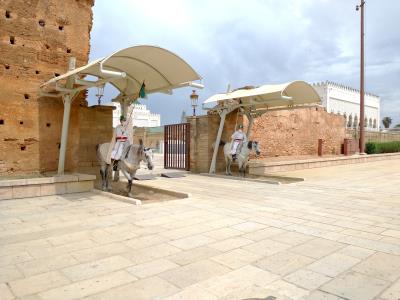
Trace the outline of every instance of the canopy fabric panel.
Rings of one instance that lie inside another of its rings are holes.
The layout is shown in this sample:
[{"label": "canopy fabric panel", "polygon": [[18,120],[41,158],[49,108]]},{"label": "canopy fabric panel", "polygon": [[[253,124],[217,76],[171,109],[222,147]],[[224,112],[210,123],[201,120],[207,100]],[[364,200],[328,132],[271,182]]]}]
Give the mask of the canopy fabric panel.
[{"label": "canopy fabric panel", "polygon": [[126,95],[133,95],[138,93],[143,82],[145,82],[147,94],[148,93],[171,89],[185,83],[193,81],[200,80],[201,76],[197,74],[193,68],[181,58],[175,54],[165,49],[155,46],[142,45],[128,48],[118,51],[107,57],[92,62],[87,65],[73,70],[52,79],[45,83],[41,86],[42,90],[48,92],[53,92],[57,82],[64,80],[71,76],[81,79],[87,75],[95,76],[101,79],[106,79],[109,75],[102,73],[101,66],[105,70],[121,72],[126,72],[126,78],[110,78],[109,82],[115,86],[119,91]]},{"label": "canopy fabric panel", "polygon": [[271,108],[292,105],[296,105],[316,103],[320,103],[320,98],[312,86],[304,81],[294,81],[292,82],[275,85],[265,85],[251,89],[240,89],[229,93],[221,94],[217,94],[212,96],[202,103],[205,104],[217,102],[219,103],[228,104],[233,103],[233,100],[239,100],[243,106],[249,105],[253,105],[257,108],[262,107],[266,107]]}]

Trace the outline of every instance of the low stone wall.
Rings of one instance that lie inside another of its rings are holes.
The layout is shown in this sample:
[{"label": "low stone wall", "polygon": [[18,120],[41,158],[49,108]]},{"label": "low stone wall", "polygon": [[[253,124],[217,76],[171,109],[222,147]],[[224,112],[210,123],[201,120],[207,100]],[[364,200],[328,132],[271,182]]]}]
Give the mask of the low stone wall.
[{"label": "low stone wall", "polygon": [[329,167],[331,166],[370,162],[384,160],[400,159],[400,153],[391,153],[387,154],[362,155],[346,156],[327,158],[315,158],[303,160],[289,161],[269,162],[253,160],[249,165],[249,174],[258,175],[265,175],[276,172],[281,172],[290,171],[313,168]]},{"label": "low stone wall", "polygon": [[96,176],[83,174],[75,174],[73,175],[68,175],[48,177],[23,179],[1,180],[0,183],[0,200],[4,200],[22,198],[45,196],[54,195],[87,192],[93,190]]}]

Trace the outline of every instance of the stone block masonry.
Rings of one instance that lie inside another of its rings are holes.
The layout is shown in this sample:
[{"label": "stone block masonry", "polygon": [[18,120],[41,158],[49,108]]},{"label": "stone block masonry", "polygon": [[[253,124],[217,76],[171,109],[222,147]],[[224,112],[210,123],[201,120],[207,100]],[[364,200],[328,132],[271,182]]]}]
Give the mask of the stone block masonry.
[{"label": "stone block masonry", "polygon": [[323,107],[311,107],[307,108],[302,108],[267,112],[259,118],[255,119],[252,134],[250,138],[259,141],[261,152],[260,158],[280,156],[317,155],[318,145],[318,139],[323,139],[323,155],[336,155],[341,154],[341,148],[346,136],[345,121],[343,116],[327,113]]},{"label": "stone block masonry", "polygon": [[[39,86],[46,81],[67,71],[69,57],[73,56],[77,59],[76,68],[85,65],[88,61],[90,34],[92,23],[92,8],[95,0],[68,0],[64,1],[52,0],[29,0],[25,1],[1,0],[0,5],[0,162],[0,176],[22,173],[36,173],[57,170],[63,111],[63,104],[61,99],[39,97]],[[82,148],[87,148],[112,137],[112,112],[96,111],[96,109],[87,110],[86,93],[82,92],[74,101],[72,106],[66,160],[66,170],[73,171],[83,162],[92,161],[95,154],[90,158],[80,155]],[[110,121],[102,123],[109,125],[109,130],[101,128],[99,135],[93,134],[92,126],[87,124],[89,120],[96,124],[104,120],[104,114],[109,115]],[[99,116],[99,122],[94,121]]]}]

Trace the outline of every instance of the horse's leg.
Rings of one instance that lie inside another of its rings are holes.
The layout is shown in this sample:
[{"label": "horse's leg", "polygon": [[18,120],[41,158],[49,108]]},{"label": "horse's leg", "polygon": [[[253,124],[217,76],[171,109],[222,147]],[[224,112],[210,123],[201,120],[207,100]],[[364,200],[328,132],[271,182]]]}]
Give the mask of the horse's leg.
[{"label": "horse's leg", "polygon": [[[117,182],[119,181],[119,176],[120,164],[119,166],[120,160],[116,160],[115,162],[114,160],[114,165],[116,162],[116,167],[114,173],[114,181]],[[114,170],[114,167],[113,168]]]},{"label": "horse's leg", "polygon": [[110,182],[110,178],[112,177],[112,169],[111,165],[107,164],[106,167],[106,187],[107,191],[111,191],[112,189]]},{"label": "horse's leg", "polygon": [[106,168],[104,164],[101,164],[100,168],[100,172],[102,184],[102,188],[103,192],[105,190],[106,182],[106,172],[105,174]]},{"label": "horse's leg", "polygon": [[229,163],[228,164],[228,175],[232,176],[231,169],[232,160],[230,159],[228,159]]},{"label": "horse's leg", "polygon": [[128,180],[128,197],[133,197],[133,194],[131,193],[132,185],[132,180],[130,180],[132,179]]},{"label": "horse's leg", "polygon": [[226,168],[226,175],[229,175],[228,170],[228,166],[229,160],[228,156],[225,156]]}]

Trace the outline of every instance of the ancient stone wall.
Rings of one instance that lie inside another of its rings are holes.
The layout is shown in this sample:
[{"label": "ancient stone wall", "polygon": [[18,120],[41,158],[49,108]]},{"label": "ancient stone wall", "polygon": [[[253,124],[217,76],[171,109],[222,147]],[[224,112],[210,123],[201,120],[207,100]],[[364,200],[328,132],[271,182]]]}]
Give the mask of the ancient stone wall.
[{"label": "ancient stone wall", "polygon": [[[191,125],[190,163],[191,170],[198,173],[207,172],[208,174],[213,153],[213,147],[217,135],[220,122],[220,117],[216,114],[212,114],[208,115],[195,117],[187,117],[187,120]],[[234,132],[235,125],[243,122],[243,115],[238,115],[235,111],[227,115],[224,126],[221,141],[230,142],[232,133]],[[217,172],[225,170],[225,163],[223,151],[223,147],[221,145],[218,151],[216,168]]]},{"label": "ancient stone wall", "polygon": [[[346,136],[345,129],[345,122],[343,116],[328,113],[321,107],[308,108],[276,111],[272,111],[255,120],[252,132],[250,139],[260,142],[261,158],[280,156],[317,155],[318,145],[318,139],[324,139],[323,154],[340,154],[342,145]],[[218,115],[205,115],[207,116],[190,117],[186,118],[191,125],[191,150],[190,154],[191,168],[192,172],[208,172],[213,154],[213,144],[215,141],[218,130],[220,119]],[[237,124],[244,123],[245,125],[244,131],[247,132],[248,120],[240,114],[235,111],[227,115],[227,116],[221,140],[229,142]],[[225,169],[225,164],[223,152],[223,147],[219,147],[216,170],[222,173]]]},{"label": "ancient stone wall", "polygon": [[[63,73],[67,70],[69,56],[77,57],[77,67],[87,64],[88,59],[90,31],[92,24],[92,7],[95,0],[27,0],[23,1],[9,0],[0,0],[0,159],[0,174],[21,173],[33,173],[56,169],[61,131],[63,105],[61,99],[49,99],[39,98],[38,90],[40,85],[53,77]],[[71,122],[66,161],[66,169],[74,169],[78,162],[77,156],[79,141],[79,106],[85,103],[85,93],[82,93],[74,102],[71,112]]]},{"label": "ancient stone wall", "polygon": [[340,115],[327,113],[323,107],[297,108],[299,109],[272,111],[264,114],[255,120],[251,137],[250,138],[259,142],[261,153],[260,158],[282,156],[317,155],[318,147],[318,139],[324,139],[323,150],[323,155],[336,155],[341,154],[341,148],[346,136],[345,119]]}]

